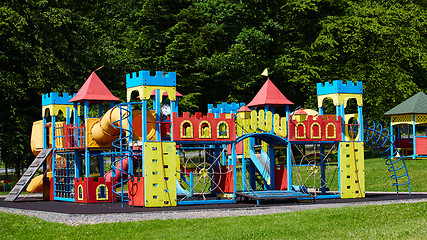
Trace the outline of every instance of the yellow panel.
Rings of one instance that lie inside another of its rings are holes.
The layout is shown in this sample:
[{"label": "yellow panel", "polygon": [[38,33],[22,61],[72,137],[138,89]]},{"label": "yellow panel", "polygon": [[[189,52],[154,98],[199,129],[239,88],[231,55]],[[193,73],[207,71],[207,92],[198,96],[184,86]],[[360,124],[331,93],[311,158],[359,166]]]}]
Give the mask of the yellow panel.
[{"label": "yellow panel", "polygon": [[268,132],[270,132],[272,129],[273,122],[272,117],[272,113],[273,112],[269,111],[266,113],[266,117],[265,121],[266,129],[264,129]]},{"label": "yellow panel", "polygon": [[411,114],[405,114],[403,115],[392,115],[391,118],[391,125],[408,124],[412,124],[413,122],[413,115]]},{"label": "yellow panel", "polygon": [[145,179],[144,183],[145,187],[145,207],[152,207],[175,206],[177,205],[176,185],[177,176],[177,155],[175,143],[171,142],[145,142],[144,147]]},{"label": "yellow panel", "polygon": [[129,102],[131,99],[131,95],[133,91],[138,91],[140,98],[146,100],[150,99],[152,91],[158,89],[160,90],[160,94],[163,95],[164,91],[168,93],[168,99],[172,101],[176,101],[176,87],[153,86],[152,86],[135,86],[137,87],[128,88],[127,91],[127,101]]},{"label": "yellow panel", "polygon": [[43,149],[43,120],[38,120],[40,121],[33,122],[32,130],[31,135],[31,141],[30,143],[32,152],[37,156],[39,152]]},{"label": "yellow panel", "polygon": [[65,129],[66,123],[64,122],[56,122],[55,125],[55,137],[56,135],[55,142],[55,147],[58,148],[65,148]]},{"label": "yellow panel", "polygon": [[[357,120],[358,120],[358,115],[357,113],[355,114],[345,114],[345,123],[348,124],[351,118],[353,118]],[[345,127],[345,141],[353,141],[353,139],[350,138],[349,127],[348,125],[346,126]],[[355,141],[359,141],[359,134],[357,134],[355,139],[354,140]]]},{"label": "yellow panel", "polygon": [[103,145],[98,144],[94,139],[91,132],[94,125],[99,122],[99,118],[88,118],[87,117],[85,126],[86,126],[85,132],[86,136],[86,147],[91,148],[111,148],[112,146],[111,142]]},{"label": "yellow panel", "polygon": [[341,94],[333,93],[335,94],[330,94],[322,95],[318,96],[318,106],[319,108],[323,106],[323,103],[324,99],[330,98],[332,99],[335,106],[345,105],[343,106],[345,107],[347,106],[347,102],[348,100],[353,98],[356,99],[358,107],[359,106],[363,106],[363,99],[362,94]]},{"label": "yellow panel", "polygon": [[281,120],[281,128],[280,126],[281,132],[281,136],[285,138],[287,137],[287,122],[286,117],[282,117]]},{"label": "yellow panel", "polygon": [[244,145],[244,158],[250,158],[250,151],[249,138],[245,139],[243,143]]},{"label": "yellow panel", "polygon": [[244,128],[244,119],[243,119],[239,116],[238,116],[235,121],[236,121],[236,132],[237,136],[241,136],[245,133]]},{"label": "yellow panel", "polygon": [[[59,113],[60,110],[62,112],[64,117],[66,117],[67,109],[68,108],[71,115],[71,113],[74,109],[74,106],[72,105],[53,104],[52,104],[45,106],[42,107],[42,117],[47,117],[45,116],[46,112],[46,109],[49,109],[50,116],[57,116]],[[80,109],[80,106],[77,108]],[[72,116],[68,116],[71,118]],[[79,110],[78,112],[80,112]]]},{"label": "yellow panel", "polygon": [[265,116],[265,111],[263,110],[259,110],[258,115],[258,128],[264,131],[266,131]]},{"label": "yellow panel", "polygon": [[280,118],[279,114],[275,113],[273,118],[274,120],[274,124],[273,129],[274,127],[274,133],[278,135],[280,135]]},{"label": "yellow panel", "polygon": [[415,122],[416,124],[427,123],[427,115],[425,114],[415,114]]},{"label": "yellow panel", "polygon": [[258,115],[256,111],[254,109],[251,113],[251,129],[253,132],[257,132],[258,126]]},{"label": "yellow panel", "polygon": [[341,198],[361,198],[365,197],[365,182],[364,159],[364,148],[362,142],[342,142],[339,147],[340,151],[340,178],[341,194]]}]

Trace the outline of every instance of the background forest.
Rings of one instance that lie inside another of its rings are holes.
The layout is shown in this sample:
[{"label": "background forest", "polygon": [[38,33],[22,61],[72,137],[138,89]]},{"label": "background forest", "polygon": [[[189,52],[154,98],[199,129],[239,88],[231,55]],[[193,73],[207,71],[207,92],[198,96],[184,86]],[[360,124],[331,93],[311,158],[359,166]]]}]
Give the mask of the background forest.
[{"label": "background forest", "polygon": [[180,103],[180,111],[206,111],[206,104],[227,101],[249,102],[266,80],[260,74],[265,68],[269,68],[270,80],[297,106],[316,108],[316,83],[338,79],[364,82],[364,117],[384,121],[383,113],[419,91],[427,92],[427,0],[250,0],[246,1],[224,0],[88,0],[84,1],[68,0],[3,0],[0,4],[0,134],[1,160],[17,170],[27,166],[33,157],[29,147],[32,122],[41,119],[41,94],[55,91],[75,93],[94,69],[105,66],[96,72],[113,94],[125,100],[125,74],[133,71],[146,70],[177,71],[177,90],[184,95]]}]

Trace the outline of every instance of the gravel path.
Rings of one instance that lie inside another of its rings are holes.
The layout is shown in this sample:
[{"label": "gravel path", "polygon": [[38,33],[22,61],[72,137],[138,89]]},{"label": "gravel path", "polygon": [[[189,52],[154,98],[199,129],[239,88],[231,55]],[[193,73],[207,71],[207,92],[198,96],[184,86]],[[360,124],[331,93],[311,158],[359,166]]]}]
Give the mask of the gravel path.
[{"label": "gravel path", "polygon": [[264,205],[245,208],[207,209],[172,211],[141,212],[127,213],[101,214],[69,214],[19,209],[0,207],[0,211],[17,214],[21,214],[36,217],[46,221],[62,223],[69,225],[94,224],[102,223],[121,222],[137,221],[159,219],[186,219],[205,218],[220,217],[239,216],[260,215],[298,211],[321,208],[328,208],[349,207],[368,205],[379,205],[404,203],[427,202],[427,198],[419,198],[415,199],[406,199],[379,201],[369,201],[342,203],[325,203],[321,204],[317,203],[310,203],[286,205]]}]

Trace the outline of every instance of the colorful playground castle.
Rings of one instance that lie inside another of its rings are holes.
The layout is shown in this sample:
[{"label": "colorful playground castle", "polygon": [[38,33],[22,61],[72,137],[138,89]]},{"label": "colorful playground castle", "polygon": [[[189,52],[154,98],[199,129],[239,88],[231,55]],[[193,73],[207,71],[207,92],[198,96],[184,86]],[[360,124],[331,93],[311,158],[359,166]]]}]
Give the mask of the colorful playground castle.
[{"label": "colorful playground castle", "polygon": [[[176,73],[140,71],[126,75],[127,102],[116,104],[119,99],[112,94],[94,72],[75,95],[53,93],[42,95],[42,120],[35,122],[33,126],[31,147],[37,157],[7,197],[6,201],[14,201],[31,180],[26,191],[41,191],[46,200],[51,200],[88,203],[120,201],[133,206],[157,207],[198,204],[234,203],[240,198],[249,198],[258,200],[292,198],[302,199],[323,198],[361,198],[365,196],[364,141],[386,153],[396,187],[409,184],[409,177],[403,159],[393,152],[393,144],[383,144],[392,140],[374,128],[367,128],[363,123],[363,83],[344,82],[340,80],[317,84],[318,112],[307,109],[297,109],[291,113],[290,106],[294,104],[286,98],[269,79],[249,104],[235,103],[209,104],[207,114],[178,114],[178,99],[180,95],[176,90]],[[325,114],[323,106],[326,99],[331,99],[335,108],[335,114]],[[349,99],[355,99],[358,113],[345,113]],[[38,169],[43,166],[44,174],[32,179]],[[399,163],[403,163],[402,167],[394,167]],[[275,109],[284,109],[281,113]],[[408,179],[402,183],[399,179]]]}]

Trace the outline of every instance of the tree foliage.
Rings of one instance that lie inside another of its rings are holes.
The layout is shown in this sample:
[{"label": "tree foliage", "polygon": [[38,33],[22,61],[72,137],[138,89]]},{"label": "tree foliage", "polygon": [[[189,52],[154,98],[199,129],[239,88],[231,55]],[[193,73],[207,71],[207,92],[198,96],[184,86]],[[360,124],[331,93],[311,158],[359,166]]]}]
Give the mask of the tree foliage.
[{"label": "tree foliage", "polygon": [[0,93],[3,98],[1,102],[0,139],[2,159],[19,169],[30,161],[29,140],[32,121],[40,119],[40,102],[41,94],[54,91],[65,92],[76,92],[94,69],[104,66],[97,74],[117,97],[125,98],[125,73],[145,69],[177,72],[178,91],[185,95],[179,104],[182,111],[206,111],[206,104],[224,101],[249,102],[266,80],[259,75],[265,68],[269,68],[270,78],[294,104],[316,108],[315,83],[339,79],[364,82],[364,116],[378,120],[383,119],[383,113],[418,91],[426,91],[427,48],[426,35],[427,2],[420,0],[364,1],[342,0],[280,0],[276,1],[256,0],[247,1],[225,0],[160,0],[142,1],[130,0],[82,1],[36,0],[32,1],[16,0],[5,0],[0,3]]}]

